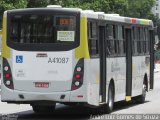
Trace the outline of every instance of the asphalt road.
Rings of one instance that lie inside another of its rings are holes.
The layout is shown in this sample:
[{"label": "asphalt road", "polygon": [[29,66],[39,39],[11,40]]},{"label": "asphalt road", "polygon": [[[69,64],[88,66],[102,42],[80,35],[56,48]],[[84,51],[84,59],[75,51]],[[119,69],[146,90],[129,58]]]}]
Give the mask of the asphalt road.
[{"label": "asphalt road", "polygon": [[[41,120],[60,119],[88,119],[95,118],[96,115],[96,119],[99,115],[102,116],[107,116],[100,113],[99,109],[92,109],[84,107],[75,107],[65,106],[60,104],[56,106],[56,111],[52,114],[35,114],[32,110],[30,105],[22,105],[8,104],[0,102],[0,114],[4,115],[0,117],[0,120],[6,118],[4,117],[12,118],[16,118],[13,120]],[[128,103],[124,102],[119,102],[115,104],[115,106],[114,110],[111,115],[128,114],[160,114],[160,72],[156,72],[158,73],[155,73],[155,87],[153,91],[149,91],[147,94],[146,98],[146,102],[142,104],[138,104],[134,101]]]}]

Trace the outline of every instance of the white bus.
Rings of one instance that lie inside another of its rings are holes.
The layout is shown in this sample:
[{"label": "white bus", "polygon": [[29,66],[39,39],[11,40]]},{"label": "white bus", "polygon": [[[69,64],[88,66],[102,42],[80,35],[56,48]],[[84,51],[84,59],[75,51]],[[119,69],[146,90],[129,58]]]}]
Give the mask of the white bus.
[{"label": "white bus", "polygon": [[129,101],[133,98],[140,102],[144,102],[145,100],[146,91],[153,89],[153,43],[154,39],[153,30],[153,24],[151,20],[132,18],[111,14],[106,14],[102,12],[95,12],[91,10],[83,10],[76,8],[67,8],[54,7],[50,8],[35,8],[12,10],[4,11],[3,22],[2,55],[3,59],[2,66],[2,89],[1,98],[2,102],[21,104],[30,104],[35,112],[50,112],[54,110],[57,103],[86,105],[98,107],[109,113],[113,110],[114,101],[115,102],[124,100]]}]

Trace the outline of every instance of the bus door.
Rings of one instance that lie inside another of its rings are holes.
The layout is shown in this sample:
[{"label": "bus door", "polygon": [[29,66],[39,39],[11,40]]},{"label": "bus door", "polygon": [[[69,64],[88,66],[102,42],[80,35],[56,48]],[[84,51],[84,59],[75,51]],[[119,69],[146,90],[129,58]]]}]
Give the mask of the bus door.
[{"label": "bus door", "polygon": [[129,28],[125,28],[125,32],[126,46],[126,101],[130,101],[131,100],[132,88],[132,44],[131,46],[132,42],[131,29]]},{"label": "bus door", "polygon": [[104,25],[100,25],[99,28],[99,47],[100,61],[100,101],[101,103],[105,103],[106,101],[106,54],[105,50],[106,52],[105,47],[105,25],[103,26]]}]

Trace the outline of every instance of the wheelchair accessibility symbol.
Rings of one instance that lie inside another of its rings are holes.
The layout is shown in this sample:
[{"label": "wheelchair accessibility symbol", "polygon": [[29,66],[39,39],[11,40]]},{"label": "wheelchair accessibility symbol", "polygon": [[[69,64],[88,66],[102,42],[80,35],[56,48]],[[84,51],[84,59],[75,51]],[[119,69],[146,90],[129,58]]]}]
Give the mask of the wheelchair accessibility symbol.
[{"label": "wheelchair accessibility symbol", "polygon": [[16,63],[23,63],[23,56],[16,56]]}]

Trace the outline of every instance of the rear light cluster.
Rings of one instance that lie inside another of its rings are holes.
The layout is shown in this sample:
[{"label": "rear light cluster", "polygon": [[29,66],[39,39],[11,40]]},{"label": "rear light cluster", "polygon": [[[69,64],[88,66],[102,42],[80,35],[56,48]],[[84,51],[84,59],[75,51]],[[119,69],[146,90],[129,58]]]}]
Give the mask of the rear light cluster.
[{"label": "rear light cluster", "polygon": [[83,58],[78,61],[76,66],[74,70],[73,78],[72,83],[71,90],[75,90],[81,87],[83,83],[84,68],[84,59]]},{"label": "rear light cluster", "polygon": [[6,87],[12,89],[14,89],[13,81],[10,67],[8,62],[4,57],[3,60],[3,82]]}]

